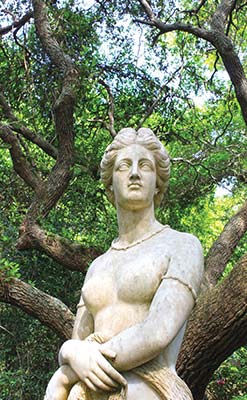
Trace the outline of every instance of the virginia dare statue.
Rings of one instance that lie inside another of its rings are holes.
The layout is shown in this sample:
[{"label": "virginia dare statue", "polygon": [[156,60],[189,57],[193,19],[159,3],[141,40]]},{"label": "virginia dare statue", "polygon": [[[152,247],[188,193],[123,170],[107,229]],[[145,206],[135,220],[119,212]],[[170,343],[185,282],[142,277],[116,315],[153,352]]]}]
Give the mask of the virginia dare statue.
[{"label": "virginia dare statue", "polygon": [[105,151],[101,164],[101,175],[109,200],[116,206],[119,234],[107,252],[93,261],[87,273],[82,290],[72,337],[62,345],[59,355],[60,367],[51,378],[46,391],[45,400],[114,400],[118,399],[135,400],[192,400],[192,395],[188,387],[176,374],[175,366],[185,330],[186,322],[194,306],[203,276],[203,255],[200,243],[193,235],[176,231],[167,225],[163,225],[156,220],[153,209],[159,205],[168,186],[169,172],[169,156],[161,143],[150,129],[141,128],[137,132],[129,127],[120,131]]}]

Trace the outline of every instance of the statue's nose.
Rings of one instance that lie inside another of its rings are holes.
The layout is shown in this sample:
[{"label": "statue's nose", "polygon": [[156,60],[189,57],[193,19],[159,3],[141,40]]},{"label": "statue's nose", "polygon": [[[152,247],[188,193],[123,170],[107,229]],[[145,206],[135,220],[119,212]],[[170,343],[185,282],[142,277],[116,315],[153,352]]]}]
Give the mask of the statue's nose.
[{"label": "statue's nose", "polygon": [[131,169],[130,174],[130,178],[133,179],[139,179],[140,177],[139,168],[137,163],[133,163]]}]

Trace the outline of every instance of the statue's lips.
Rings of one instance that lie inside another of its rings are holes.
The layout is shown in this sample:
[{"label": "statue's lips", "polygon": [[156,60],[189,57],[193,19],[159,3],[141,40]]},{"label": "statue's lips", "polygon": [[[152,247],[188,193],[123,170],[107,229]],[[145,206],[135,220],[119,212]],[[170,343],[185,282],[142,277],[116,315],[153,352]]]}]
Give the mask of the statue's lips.
[{"label": "statue's lips", "polygon": [[136,183],[133,182],[129,184],[128,187],[131,188],[139,188],[143,186],[139,183],[135,182]]}]

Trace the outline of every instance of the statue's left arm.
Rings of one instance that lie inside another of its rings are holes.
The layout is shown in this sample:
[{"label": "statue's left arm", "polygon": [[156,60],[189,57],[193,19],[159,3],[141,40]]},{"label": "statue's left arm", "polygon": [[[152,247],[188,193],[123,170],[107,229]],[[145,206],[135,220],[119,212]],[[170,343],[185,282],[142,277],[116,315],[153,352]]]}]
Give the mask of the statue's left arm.
[{"label": "statue's left arm", "polygon": [[178,233],[178,240],[174,241],[174,248],[172,248],[168,270],[164,276],[157,291],[154,296],[146,320],[123,331],[101,346],[102,355],[106,349],[110,349],[116,353],[116,357],[112,364],[117,370],[122,371],[129,370],[146,362],[154,358],[166,348],[176,336],[186,321],[194,306],[196,296],[199,290],[203,275],[203,255],[200,242],[193,235]]}]

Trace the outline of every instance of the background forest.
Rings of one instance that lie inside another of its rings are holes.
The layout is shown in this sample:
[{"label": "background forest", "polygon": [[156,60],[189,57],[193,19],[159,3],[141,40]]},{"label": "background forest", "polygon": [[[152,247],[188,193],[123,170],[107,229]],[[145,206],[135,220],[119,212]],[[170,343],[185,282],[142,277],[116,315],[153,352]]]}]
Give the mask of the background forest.
[{"label": "background forest", "polygon": [[196,400],[206,398],[228,400],[247,399],[247,284],[247,245],[246,241],[247,219],[246,185],[247,179],[247,81],[245,75],[247,64],[247,2],[238,0],[195,1],[181,0],[126,1],[32,0],[4,0],[1,7],[0,50],[0,284],[0,400],[42,400],[47,382],[57,365],[57,354],[62,342],[70,336],[85,271],[92,260],[108,248],[117,233],[115,210],[107,201],[99,176],[99,165],[104,149],[118,130],[124,127],[150,127],[164,144],[171,157],[172,173],[168,192],[157,215],[161,222],[168,223],[175,229],[192,233],[200,239],[204,247],[207,271],[203,290],[190,320],[178,365],[178,372],[188,383]]}]

